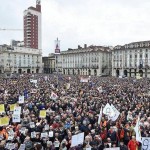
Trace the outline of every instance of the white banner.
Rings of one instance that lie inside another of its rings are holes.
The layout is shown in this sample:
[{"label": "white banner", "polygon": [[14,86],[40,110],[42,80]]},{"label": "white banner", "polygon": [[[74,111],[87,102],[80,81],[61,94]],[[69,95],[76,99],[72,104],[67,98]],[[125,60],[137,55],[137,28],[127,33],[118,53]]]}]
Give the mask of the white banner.
[{"label": "white banner", "polygon": [[37,84],[37,80],[30,79],[30,82],[36,84]]},{"label": "white banner", "polygon": [[141,142],[142,142],[141,137],[140,124],[140,119],[139,116],[136,124],[136,125],[134,129],[136,133],[136,141]]},{"label": "white banner", "polygon": [[78,146],[76,145],[83,144],[84,138],[84,132],[82,133],[78,133],[80,134],[74,135],[72,136],[71,145],[71,147]]},{"label": "white banner", "polygon": [[142,150],[150,150],[150,137],[142,137]]},{"label": "white banner", "polygon": [[104,148],[104,150],[120,150],[120,147],[116,147],[114,148]]},{"label": "white banner", "polygon": [[15,122],[20,122],[20,115],[18,114],[13,114],[12,117],[12,122],[17,123]]},{"label": "white banner", "polygon": [[19,96],[18,104],[19,102],[19,104],[23,104],[24,102],[24,96]]},{"label": "white banner", "polygon": [[21,113],[21,107],[19,106],[17,107],[15,107],[14,110],[13,114],[17,114],[20,115]]}]

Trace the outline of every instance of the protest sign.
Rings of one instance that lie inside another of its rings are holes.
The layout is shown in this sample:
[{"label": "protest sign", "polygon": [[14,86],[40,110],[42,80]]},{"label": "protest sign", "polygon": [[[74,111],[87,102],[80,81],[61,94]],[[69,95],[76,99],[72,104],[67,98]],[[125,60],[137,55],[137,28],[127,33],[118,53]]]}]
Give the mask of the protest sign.
[{"label": "protest sign", "polygon": [[55,141],[54,144],[55,147],[59,147],[60,143],[59,141]]},{"label": "protest sign", "polygon": [[120,150],[120,147],[115,147],[113,148],[105,148],[105,150]]},{"label": "protest sign", "polygon": [[46,116],[46,110],[40,110],[39,118],[40,117],[41,118],[45,118]]},{"label": "protest sign", "polygon": [[49,125],[45,125],[45,127],[44,127],[46,131],[49,130]]},{"label": "protest sign", "polygon": [[9,117],[5,116],[7,117],[4,117],[0,118],[0,126],[5,126],[9,124]]},{"label": "protest sign", "polygon": [[48,137],[48,133],[47,132],[43,132],[42,134],[41,132],[41,138],[47,138]]},{"label": "protest sign", "polygon": [[31,138],[36,138],[36,132],[31,132]]},{"label": "protest sign", "polygon": [[35,123],[34,122],[30,122],[30,128],[35,128]]},{"label": "protest sign", "polygon": [[150,150],[150,137],[142,137],[142,150]]},{"label": "protest sign", "polygon": [[89,78],[85,78],[81,77],[80,82],[84,83],[85,81],[85,83],[89,82]]},{"label": "protest sign", "polygon": [[20,114],[13,114],[12,117],[12,122],[17,123],[15,122],[20,122]]},{"label": "protest sign", "polygon": [[15,143],[6,143],[6,144],[5,148],[11,150],[15,149]]},{"label": "protest sign", "polygon": [[21,144],[19,148],[19,150],[25,150],[25,144]]},{"label": "protest sign", "polygon": [[19,104],[23,104],[24,102],[24,96],[19,96],[18,104],[19,102]]},{"label": "protest sign", "polygon": [[21,107],[19,106],[17,107],[15,107],[14,110],[13,114],[19,114],[20,116],[21,112]]},{"label": "protest sign", "polygon": [[30,82],[36,84],[37,84],[37,80],[30,79]]},{"label": "protest sign", "polygon": [[70,89],[70,83],[68,83],[67,82],[66,87],[67,90]]},{"label": "protest sign", "polygon": [[10,104],[10,111],[14,111],[14,109],[16,106],[16,104]]},{"label": "protest sign", "polygon": [[80,134],[74,135],[72,136],[71,145],[71,147],[78,146],[76,145],[83,144],[84,138],[84,132],[82,133],[78,133]]},{"label": "protest sign", "polygon": [[53,131],[50,131],[49,133],[49,137],[53,137],[53,133],[54,135]]},{"label": "protest sign", "polygon": [[4,113],[5,111],[4,104],[0,104],[0,113]]},{"label": "protest sign", "polygon": [[91,146],[90,148],[86,148],[86,150],[91,150]]}]

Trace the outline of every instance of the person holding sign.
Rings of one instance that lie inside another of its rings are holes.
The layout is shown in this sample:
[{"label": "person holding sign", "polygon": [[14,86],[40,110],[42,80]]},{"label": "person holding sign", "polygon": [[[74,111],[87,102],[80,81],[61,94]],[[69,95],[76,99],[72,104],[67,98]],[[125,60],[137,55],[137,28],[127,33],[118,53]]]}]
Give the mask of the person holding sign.
[{"label": "person holding sign", "polygon": [[129,142],[128,145],[128,149],[131,150],[137,150],[139,145],[139,144],[136,140],[135,136],[132,136],[132,138]]}]

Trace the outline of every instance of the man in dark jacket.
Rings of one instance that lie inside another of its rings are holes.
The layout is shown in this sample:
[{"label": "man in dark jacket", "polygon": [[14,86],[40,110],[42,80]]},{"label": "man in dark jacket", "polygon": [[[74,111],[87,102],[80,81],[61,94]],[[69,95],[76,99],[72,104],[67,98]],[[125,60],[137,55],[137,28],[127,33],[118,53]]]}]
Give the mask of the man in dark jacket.
[{"label": "man in dark jacket", "polygon": [[120,143],[120,150],[128,150],[127,146],[124,144],[123,140],[121,140]]}]

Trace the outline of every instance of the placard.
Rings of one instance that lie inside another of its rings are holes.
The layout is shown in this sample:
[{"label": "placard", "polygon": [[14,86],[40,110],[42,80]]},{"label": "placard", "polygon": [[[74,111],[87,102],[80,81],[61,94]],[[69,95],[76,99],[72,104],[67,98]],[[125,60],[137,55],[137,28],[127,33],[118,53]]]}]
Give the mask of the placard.
[{"label": "placard", "polygon": [[46,132],[42,133],[41,134],[41,138],[47,138],[48,137],[48,133]]},{"label": "placard", "polygon": [[36,132],[31,132],[31,138],[36,138]]},{"label": "placard", "polygon": [[49,130],[49,125],[45,125],[45,127],[44,127],[46,131]]},{"label": "placard", "polygon": [[120,147],[116,147],[114,148],[105,148],[105,150],[120,150]]},{"label": "placard", "polygon": [[11,150],[15,149],[15,143],[6,143],[6,144],[5,148]]},{"label": "placard", "polygon": [[19,102],[19,104],[23,104],[24,102],[24,96],[19,96],[18,104]]},{"label": "placard", "polygon": [[84,138],[84,132],[82,133],[78,133],[80,134],[74,135],[72,136],[71,145],[71,147],[78,146],[79,144],[83,144]]},{"label": "placard", "polygon": [[5,111],[4,104],[0,104],[0,113],[4,113]]},{"label": "placard", "polygon": [[50,131],[49,133],[49,137],[53,137],[53,133],[54,135],[53,131]]},{"label": "placard", "polygon": [[14,110],[13,114],[19,114],[20,116],[21,112],[21,108],[22,107],[18,106],[14,108]]},{"label": "placard", "polygon": [[19,150],[25,150],[25,144],[21,144]]},{"label": "placard", "polygon": [[46,110],[40,110],[40,114],[39,117],[41,118],[45,118],[46,116]]},{"label": "placard", "polygon": [[59,147],[60,143],[59,141],[55,141],[54,144],[55,147]]},{"label": "placard", "polygon": [[16,104],[10,104],[10,111],[14,111],[14,109],[16,106]]},{"label": "placard", "polygon": [[5,126],[9,125],[9,117],[5,116],[7,117],[4,117],[0,118],[0,126]]},{"label": "placard", "polygon": [[20,115],[18,114],[13,114],[12,117],[12,122],[17,123],[15,122],[20,122]]},{"label": "placard", "polygon": [[30,128],[35,128],[35,123],[34,122],[30,122]]}]

